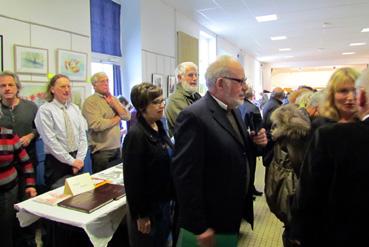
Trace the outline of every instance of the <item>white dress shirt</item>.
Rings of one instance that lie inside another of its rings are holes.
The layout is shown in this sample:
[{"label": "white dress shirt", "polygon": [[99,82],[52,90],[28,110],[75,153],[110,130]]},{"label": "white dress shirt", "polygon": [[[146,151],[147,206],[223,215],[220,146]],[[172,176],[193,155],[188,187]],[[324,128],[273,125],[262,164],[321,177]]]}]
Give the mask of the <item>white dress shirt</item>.
[{"label": "white dress shirt", "polygon": [[[61,162],[71,165],[76,160],[68,153],[66,128],[62,109],[63,105],[55,99],[51,102],[48,102],[40,106],[35,119],[35,125],[44,143],[44,150],[46,154],[50,154],[52,155]],[[70,119],[72,124],[75,141],[78,147],[76,159],[84,161],[87,151],[88,146],[86,133],[87,129],[87,124],[78,106],[72,103],[67,103],[65,106]]]}]

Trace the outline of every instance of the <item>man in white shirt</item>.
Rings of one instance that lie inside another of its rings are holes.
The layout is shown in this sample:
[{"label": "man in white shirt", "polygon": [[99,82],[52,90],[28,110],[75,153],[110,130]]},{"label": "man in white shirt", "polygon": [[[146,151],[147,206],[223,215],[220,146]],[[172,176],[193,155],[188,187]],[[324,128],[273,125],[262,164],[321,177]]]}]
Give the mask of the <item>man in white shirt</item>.
[{"label": "man in white shirt", "polygon": [[45,157],[45,184],[50,188],[55,188],[64,184],[64,179],[78,173],[84,167],[84,161],[87,151],[87,139],[86,135],[87,125],[77,105],[71,103],[71,84],[69,78],[64,75],[58,74],[51,79],[47,88],[48,102],[40,107],[35,119],[35,123],[38,131],[44,143]]}]

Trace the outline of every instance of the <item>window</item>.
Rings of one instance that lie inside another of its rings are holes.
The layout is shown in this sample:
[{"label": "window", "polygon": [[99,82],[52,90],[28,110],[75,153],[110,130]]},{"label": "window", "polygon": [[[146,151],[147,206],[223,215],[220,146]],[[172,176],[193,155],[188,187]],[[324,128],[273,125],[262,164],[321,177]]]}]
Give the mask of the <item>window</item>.
[{"label": "window", "polygon": [[202,96],[203,95],[205,94],[207,90],[205,78],[205,73],[210,63],[212,63],[216,58],[216,38],[213,36],[205,32],[201,31],[200,30],[199,55],[199,92]]},{"label": "window", "polygon": [[[105,72],[107,75],[109,79],[109,90],[112,95],[114,91],[114,77],[113,68],[113,64],[101,63],[96,62],[92,62],[91,65],[91,73],[92,75],[98,72]],[[94,90],[92,90],[92,93],[94,93]]]}]

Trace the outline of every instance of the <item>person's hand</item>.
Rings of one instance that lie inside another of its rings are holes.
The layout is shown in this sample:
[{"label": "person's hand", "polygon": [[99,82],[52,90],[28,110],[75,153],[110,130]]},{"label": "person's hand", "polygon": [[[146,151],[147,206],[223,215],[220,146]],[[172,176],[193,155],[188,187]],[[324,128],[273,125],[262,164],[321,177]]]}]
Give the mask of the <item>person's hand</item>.
[{"label": "person's hand", "polygon": [[106,95],[105,94],[104,98],[107,103],[112,107],[114,107],[114,102],[115,104],[114,97],[110,94]]},{"label": "person's hand", "polygon": [[37,196],[37,192],[35,188],[31,187],[29,187],[25,189],[25,193],[28,198],[31,198]]},{"label": "person's hand", "polygon": [[82,160],[76,159],[75,159],[72,165],[73,174],[77,174],[83,167],[84,166],[84,162]]},{"label": "person's hand", "polygon": [[296,247],[301,246],[301,242],[298,240],[294,239],[290,239],[288,240],[290,244],[292,247]]},{"label": "person's hand", "polygon": [[266,130],[263,128],[261,128],[257,134],[257,136],[254,131],[251,131],[250,135],[252,139],[253,142],[257,145],[262,147],[266,146],[268,141],[267,139]]},{"label": "person's hand", "polygon": [[141,218],[137,219],[137,223],[138,231],[144,234],[149,234],[151,230],[151,223],[150,218],[146,217],[147,218]]},{"label": "person's hand", "polygon": [[197,241],[199,246],[202,247],[214,247],[215,245],[215,233],[213,229],[209,228],[206,231],[198,235],[197,236]]},{"label": "person's hand", "polygon": [[34,136],[34,135],[35,134],[32,133],[28,134],[24,136],[23,135],[20,139],[20,143],[21,143],[23,147],[27,147],[30,143],[32,140]]}]

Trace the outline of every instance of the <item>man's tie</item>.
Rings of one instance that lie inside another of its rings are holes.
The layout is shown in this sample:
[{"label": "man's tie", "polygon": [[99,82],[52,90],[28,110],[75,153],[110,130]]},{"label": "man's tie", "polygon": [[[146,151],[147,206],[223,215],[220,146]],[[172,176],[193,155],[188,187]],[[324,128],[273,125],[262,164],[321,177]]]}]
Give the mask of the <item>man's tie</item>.
[{"label": "man's tie", "polygon": [[243,144],[244,144],[244,142],[242,137],[238,126],[235,118],[233,114],[232,115],[232,110],[227,110],[227,111],[226,115],[239,141]]},{"label": "man's tie", "polygon": [[62,109],[65,123],[67,140],[67,146],[68,152],[72,152],[77,150],[77,147],[75,141],[73,127],[65,106],[63,106]]}]

